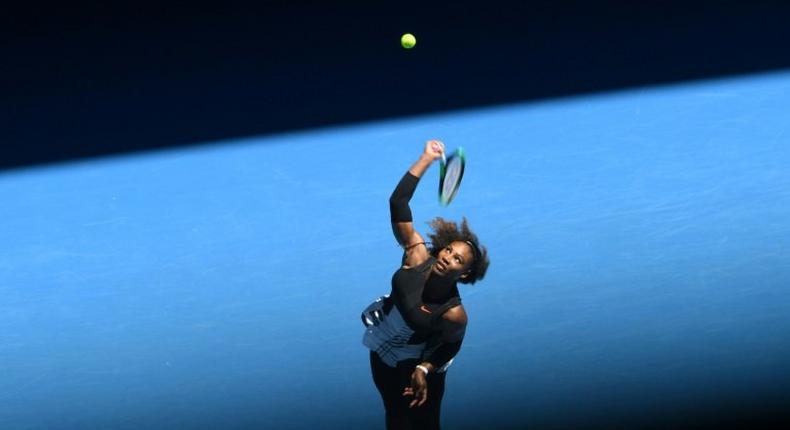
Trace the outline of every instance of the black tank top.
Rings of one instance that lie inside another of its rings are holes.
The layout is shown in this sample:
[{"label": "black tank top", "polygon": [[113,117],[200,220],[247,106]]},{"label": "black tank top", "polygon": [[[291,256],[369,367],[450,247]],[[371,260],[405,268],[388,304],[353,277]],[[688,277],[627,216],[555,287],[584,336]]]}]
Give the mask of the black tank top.
[{"label": "black tank top", "polygon": [[440,330],[441,317],[447,310],[461,303],[460,296],[456,284],[451,289],[443,302],[425,301],[424,290],[432,266],[436,259],[431,256],[426,261],[419,265],[408,269],[400,268],[395,272],[392,278],[392,291],[390,295],[393,303],[398,309],[407,325],[415,331],[415,337],[409,343],[417,342],[435,332]]}]

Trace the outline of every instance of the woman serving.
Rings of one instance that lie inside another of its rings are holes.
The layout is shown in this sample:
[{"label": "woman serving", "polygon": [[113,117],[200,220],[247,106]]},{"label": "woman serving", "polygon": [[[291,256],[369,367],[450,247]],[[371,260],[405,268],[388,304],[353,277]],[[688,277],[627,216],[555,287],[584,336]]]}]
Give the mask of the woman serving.
[{"label": "woman serving", "polygon": [[455,223],[438,217],[431,221],[430,246],[414,228],[409,202],[421,177],[432,163],[443,156],[444,146],[440,141],[432,140],[427,142],[422,154],[401,179],[390,198],[390,210],[393,233],[404,250],[400,268],[393,275],[391,293],[372,303],[362,314],[363,322],[367,327],[362,343],[369,348],[372,376],[384,403],[387,429],[439,429],[441,401],[443,397],[447,369],[460,349],[467,324],[467,314],[461,302],[457,283],[472,284],[484,277],[489,261],[486,249],[480,245],[477,236],[471,231],[465,218],[460,227]]}]

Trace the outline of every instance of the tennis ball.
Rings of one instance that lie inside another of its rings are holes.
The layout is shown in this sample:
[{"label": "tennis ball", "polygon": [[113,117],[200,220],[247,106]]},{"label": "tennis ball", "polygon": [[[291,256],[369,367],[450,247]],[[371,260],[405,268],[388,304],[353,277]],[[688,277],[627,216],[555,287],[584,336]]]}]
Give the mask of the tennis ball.
[{"label": "tennis ball", "polygon": [[405,33],[401,38],[401,44],[403,48],[409,49],[413,48],[416,44],[416,40],[415,36],[410,33]]}]

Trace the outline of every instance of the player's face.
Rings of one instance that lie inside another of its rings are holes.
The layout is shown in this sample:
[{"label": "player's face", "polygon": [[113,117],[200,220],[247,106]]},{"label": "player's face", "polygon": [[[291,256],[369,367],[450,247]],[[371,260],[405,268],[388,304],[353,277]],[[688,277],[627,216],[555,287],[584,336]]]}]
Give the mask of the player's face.
[{"label": "player's face", "polygon": [[473,261],[474,255],[470,245],[462,241],[456,241],[451,243],[438,253],[437,257],[432,269],[434,273],[438,275],[455,279],[459,278],[469,270]]}]

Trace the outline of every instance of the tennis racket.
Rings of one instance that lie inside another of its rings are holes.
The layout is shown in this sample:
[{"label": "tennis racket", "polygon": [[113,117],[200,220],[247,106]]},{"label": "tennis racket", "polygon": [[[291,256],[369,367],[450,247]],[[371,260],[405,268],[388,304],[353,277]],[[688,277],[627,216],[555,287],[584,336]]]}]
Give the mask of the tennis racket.
[{"label": "tennis racket", "polygon": [[447,206],[453,199],[457,192],[464,174],[465,162],[465,158],[463,148],[459,147],[447,158],[442,151],[442,159],[440,167],[439,196],[439,201],[442,206]]}]

